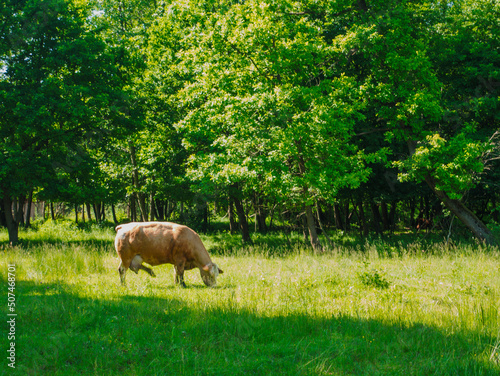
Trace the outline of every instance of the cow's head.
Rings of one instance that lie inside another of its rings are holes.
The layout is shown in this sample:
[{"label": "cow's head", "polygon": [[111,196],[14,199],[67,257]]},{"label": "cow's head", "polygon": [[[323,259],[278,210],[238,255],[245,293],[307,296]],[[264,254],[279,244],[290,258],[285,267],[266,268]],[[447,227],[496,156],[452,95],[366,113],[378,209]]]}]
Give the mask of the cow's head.
[{"label": "cow's head", "polygon": [[200,269],[200,273],[203,281],[205,285],[211,287],[216,286],[216,279],[218,275],[223,273],[223,270],[218,267],[215,263],[209,263]]}]

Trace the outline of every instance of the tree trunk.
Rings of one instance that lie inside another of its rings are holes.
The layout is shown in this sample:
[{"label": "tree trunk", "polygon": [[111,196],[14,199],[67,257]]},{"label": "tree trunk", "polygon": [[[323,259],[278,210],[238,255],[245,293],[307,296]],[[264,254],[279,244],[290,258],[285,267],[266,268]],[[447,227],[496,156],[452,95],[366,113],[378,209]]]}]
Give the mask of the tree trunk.
[{"label": "tree trunk", "polygon": [[258,229],[258,232],[262,233],[266,233],[267,229],[266,228],[265,216],[266,218],[265,212],[263,208],[262,201],[259,197],[257,193],[254,193],[254,198],[253,202],[255,215],[255,224],[256,232]]},{"label": "tree trunk", "polygon": [[8,231],[9,239],[9,243],[11,247],[17,245],[19,239],[18,234],[18,223],[15,217],[12,212],[13,205],[14,205],[13,201],[9,197],[5,195],[3,199],[3,203],[6,223]]},{"label": "tree trunk", "polygon": [[253,244],[250,236],[248,222],[245,213],[244,208],[240,200],[234,196],[232,196],[232,197],[238,218],[239,223],[241,232],[242,234],[242,239],[243,243]]},{"label": "tree trunk", "polygon": [[250,236],[248,223],[244,210],[242,203],[238,199],[234,198],[233,198],[237,214],[240,227],[242,235],[242,239],[243,243],[253,244]]},{"label": "tree trunk", "polygon": [[273,228],[273,221],[275,209],[277,206],[277,204],[276,204],[271,208],[270,215],[269,213],[270,220],[269,229],[272,230]]},{"label": "tree trunk", "polygon": [[298,224],[299,225],[301,226],[303,235],[303,239],[304,243],[307,243],[309,241],[309,237],[307,221],[305,214],[305,212],[302,214],[300,214],[297,216]]},{"label": "tree trunk", "polygon": [[166,220],[169,220],[170,217],[175,210],[177,206],[177,202],[172,202],[168,201],[167,204],[166,216]]},{"label": "tree trunk", "polygon": [[325,214],[326,218],[326,224],[327,226],[331,226],[335,224],[335,218],[334,209],[332,204],[327,203],[326,206]]},{"label": "tree trunk", "polygon": [[[469,228],[478,239],[487,243],[495,245],[499,243],[493,234],[482,221],[459,200],[452,199],[444,192],[436,188],[436,179],[428,174],[425,178],[426,182],[436,195],[444,204],[465,226]],[[416,142],[409,140],[408,146],[411,157],[415,152],[416,146]]]},{"label": "tree trunk", "polygon": [[155,219],[155,214],[156,216],[155,210],[155,206],[154,193],[155,192],[151,191],[150,196],[150,221],[154,221]]},{"label": "tree trunk", "polygon": [[480,240],[492,245],[496,245],[498,243],[493,234],[482,221],[459,200],[452,199],[444,192],[437,189],[435,179],[428,175],[425,180],[438,197],[445,205],[466,227],[470,229],[475,236]]},{"label": "tree trunk", "polygon": [[340,205],[336,203],[334,205],[334,210],[335,224],[337,228],[341,230],[345,230],[342,218],[342,214],[341,212]]},{"label": "tree trunk", "polygon": [[87,212],[88,220],[91,221],[92,219],[91,212],[91,208],[89,203],[86,203],[85,205]]},{"label": "tree trunk", "polygon": [[32,204],[33,196],[33,191],[30,191],[28,198],[27,205],[26,214],[26,218],[24,224],[25,228],[26,228],[30,227],[31,213]]},{"label": "tree trunk", "polygon": [[377,204],[373,201],[371,201],[371,211],[372,209],[374,227],[377,234],[383,234],[382,229],[380,225],[382,222],[382,221],[379,209]]},{"label": "tree trunk", "polygon": [[96,222],[101,222],[105,220],[104,203],[98,202],[100,203],[94,203],[93,205],[94,213],[96,220]]},{"label": "tree trunk", "polygon": [[205,204],[202,210],[203,210],[203,231],[208,231],[209,225],[209,209],[208,204]]},{"label": "tree trunk", "polygon": [[96,222],[99,222],[100,216],[98,205],[99,204],[93,203],[92,205],[94,213],[95,219],[96,217]]},{"label": "tree trunk", "polygon": [[0,204],[0,227],[7,227],[6,219],[5,214],[5,210],[3,200],[2,198],[2,202]]},{"label": "tree trunk", "polygon": [[43,201],[42,204],[42,217],[44,218],[42,218],[45,223],[46,217],[45,218],[46,205],[46,201]]},{"label": "tree trunk", "polygon": [[144,194],[139,192],[138,194],[137,192],[137,198],[138,200],[141,217],[141,219],[143,222],[147,222],[148,218],[148,215],[146,207],[146,201],[145,196]]},{"label": "tree trunk", "polygon": [[425,207],[425,217],[423,218],[430,219],[431,219],[431,211],[429,195],[427,195],[424,197]]},{"label": "tree trunk", "polygon": [[[309,231],[311,245],[315,251],[317,250],[321,250],[321,245],[319,241],[316,229],[316,225],[314,221],[313,211],[311,205],[306,205],[305,208],[307,226]],[[302,146],[300,142],[296,140],[297,149],[299,153],[298,164],[300,175],[305,177],[306,171],[305,161],[302,152]],[[307,202],[310,197],[309,186],[303,186],[302,189],[303,199]]]},{"label": "tree trunk", "polygon": [[314,251],[321,251],[322,249],[317,233],[316,229],[316,225],[314,219],[313,213],[311,205],[306,205],[305,207],[306,219],[307,226],[309,231],[309,235],[310,241]]},{"label": "tree trunk", "polygon": [[345,230],[346,232],[350,230],[350,217],[351,219],[350,211],[349,200],[346,200],[344,206],[344,216],[345,220],[344,221]]},{"label": "tree trunk", "polygon": [[359,198],[358,197],[357,204],[359,212],[360,230],[361,228],[362,234],[363,236],[367,236],[369,232],[368,226],[367,223],[365,216],[362,200],[363,199]]},{"label": "tree trunk", "polygon": [[129,198],[129,209],[130,213],[129,217],[131,221],[132,222],[136,222],[137,218],[136,213],[136,203],[135,192],[131,194]]},{"label": "tree trunk", "polygon": [[21,196],[16,200],[12,200],[8,195],[4,193],[3,202],[4,211],[6,224],[8,229],[9,241],[10,246],[16,246],[19,240],[19,225],[22,221],[23,215],[23,207],[25,198]]},{"label": "tree trunk", "polygon": [[409,202],[410,207],[409,222],[410,228],[415,228],[416,222],[415,224],[415,219],[416,205],[415,198],[411,198]]},{"label": "tree trunk", "polygon": [[383,201],[381,204],[382,220],[383,226],[383,230],[385,231],[389,231],[390,229],[388,212],[387,207],[387,203]]},{"label": "tree trunk", "polygon": [[394,200],[391,204],[391,206],[389,214],[389,222],[391,231],[394,231],[396,227],[396,219],[395,221],[396,215],[396,210],[398,201],[396,200]]},{"label": "tree trunk", "polygon": [[492,213],[492,217],[495,222],[499,222],[499,210],[496,208],[498,207],[497,204],[496,197],[494,194],[492,198],[493,209]]},{"label": "tree trunk", "polygon": [[119,223],[118,222],[117,218],[114,204],[112,204],[111,207],[113,219],[115,226]]},{"label": "tree trunk", "polygon": [[136,154],[135,147],[130,140],[129,144],[131,159],[133,170],[132,176],[133,180],[133,184],[136,190],[137,200],[138,198],[140,212],[142,221],[145,222],[147,221],[147,214],[144,195],[140,191],[140,187],[138,170],[136,158]]},{"label": "tree trunk", "polygon": [[165,219],[165,208],[163,202],[158,199],[155,199],[155,212],[158,220],[160,221],[164,221]]},{"label": "tree trunk", "polygon": [[318,222],[319,226],[327,241],[330,248],[330,249],[334,249],[334,244],[331,240],[327,232],[324,228],[322,222],[320,212],[320,207],[318,201],[316,204],[316,210]]}]

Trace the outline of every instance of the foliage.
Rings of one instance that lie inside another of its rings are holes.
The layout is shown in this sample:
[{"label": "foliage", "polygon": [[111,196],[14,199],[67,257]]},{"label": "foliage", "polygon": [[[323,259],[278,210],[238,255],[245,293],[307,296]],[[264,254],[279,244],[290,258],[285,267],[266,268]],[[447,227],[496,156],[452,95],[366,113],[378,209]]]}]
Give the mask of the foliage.
[{"label": "foliage", "polygon": [[464,193],[472,188],[479,180],[479,174],[483,171],[484,167],[482,157],[489,145],[486,143],[475,142],[462,133],[448,141],[437,134],[427,136],[425,141],[416,150],[414,155],[410,158],[404,161],[398,161],[394,164],[402,171],[406,171],[399,176],[402,181],[417,180],[417,181],[425,179],[425,176],[431,175],[437,177],[438,182],[437,188],[448,193],[451,198],[460,199]]},{"label": "foliage", "polygon": [[[228,210],[235,199],[242,202],[238,213],[263,218],[277,207],[300,223],[304,212],[310,230],[315,226],[311,208],[335,206],[347,201],[365,229],[378,220],[373,205],[385,206],[403,200],[411,206],[409,223],[414,222],[415,201],[429,199],[421,182],[427,183],[445,207],[471,229],[476,238],[492,241],[481,219],[498,221],[498,165],[490,150],[497,150],[499,122],[499,4],[492,0],[445,2],[438,0],[302,2],[291,1],[133,0],[36,0],[6,2],[0,13],[3,26],[0,32],[0,195],[5,201],[0,212],[0,223],[12,221],[7,210],[33,193],[36,199],[74,203],[128,203],[132,219],[166,218],[170,207],[178,203]],[[465,200],[472,189],[481,192],[483,202]],[[358,207],[370,205],[372,219]],[[398,185],[391,177],[399,174],[405,185]]]},{"label": "foliage", "polygon": [[358,273],[358,277],[363,285],[367,286],[381,289],[385,289],[389,288],[390,284],[386,279],[383,274],[383,273],[376,269],[371,270]]},{"label": "foliage", "polygon": [[[285,2],[260,6],[258,2],[245,2],[222,14],[213,14],[204,21],[214,29],[212,33],[187,35],[191,49],[182,52],[183,66],[192,71],[196,79],[179,92],[181,103],[188,103],[191,109],[178,125],[185,137],[188,150],[198,151],[190,156],[191,173],[194,179],[207,179],[224,186],[239,182],[251,187],[259,185],[258,190],[281,199],[309,203],[319,198],[332,199],[340,188],[347,186],[355,187],[365,180],[370,171],[365,166],[365,155],[351,143],[353,121],[359,116],[358,92],[349,79],[323,65],[325,61],[336,59],[336,51],[323,38],[324,21],[304,17],[295,22],[288,13],[293,10],[294,4]],[[198,140],[203,140],[204,147],[201,152]]]},{"label": "foliage", "polygon": [[10,218],[11,202],[16,199],[22,204],[28,195],[35,191],[43,191],[41,198],[81,203],[86,197],[96,198],[104,190],[103,181],[98,161],[99,149],[133,126],[128,120],[132,117],[126,110],[130,98],[127,86],[130,80],[123,72],[122,66],[131,65],[127,50],[120,46],[108,44],[101,37],[100,30],[92,25],[92,10],[86,1],[41,0],[35,1],[8,2],[3,15],[1,45],[3,70],[0,79],[0,140],[2,152],[0,156],[0,195],[3,199],[12,242],[16,242],[19,218]]}]

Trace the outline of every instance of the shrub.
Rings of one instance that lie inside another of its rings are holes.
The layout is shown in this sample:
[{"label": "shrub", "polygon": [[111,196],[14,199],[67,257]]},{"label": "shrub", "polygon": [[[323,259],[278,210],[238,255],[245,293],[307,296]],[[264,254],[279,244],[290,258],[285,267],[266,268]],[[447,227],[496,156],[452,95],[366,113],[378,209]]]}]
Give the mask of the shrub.
[{"label": "shrub", "polygon": [[390,284],[381,272],[376,269],[371,269],[373,270],[362,272],[363,273],[358,273],[358,277],[363,285],[377,288],[384,289],[389,288]]}]

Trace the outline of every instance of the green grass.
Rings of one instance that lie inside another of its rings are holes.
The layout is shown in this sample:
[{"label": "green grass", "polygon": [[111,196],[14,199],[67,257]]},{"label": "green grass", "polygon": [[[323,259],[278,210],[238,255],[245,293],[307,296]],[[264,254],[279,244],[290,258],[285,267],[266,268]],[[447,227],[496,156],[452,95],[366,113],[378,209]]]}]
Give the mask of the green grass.
[{"label": "green grass", "polygon": [[[156,279],[144,273],[127,273],[127,288],[120,287],[117,267],[119,263],[112,244],[114,233],[112,229],[93,227],[82,230],[68,224],[49,224],[22,233],[22,245],[12,250],[6,245],[7,235],[0,231],[0,273],[6,296],[7,264],[16,264],[16,370],[11,372],[4,356],[0,374],[39,375],[403,375],[498,375],[500,371],[500,253],[498,249],[471,243],[459,244],[451,248],[439,243],[394,239],[338,243],[336,250],[315,255],[302,245],[299,235],[287,236],[277,234],[257,237],[255,246],[240,247],[238,241],[224,233],[201,237],[224,272],[215,288],[205,288],[197,271],[186,272],[187,289],[174,287],[172,267],[168,265],[155,267]],[[2,305],[4,328],[6,334],[7,297]],[[2,335],[2,352],[7,353],[7,334]]]}]

